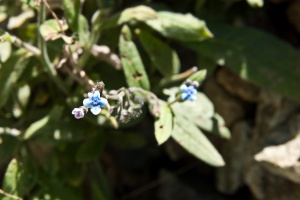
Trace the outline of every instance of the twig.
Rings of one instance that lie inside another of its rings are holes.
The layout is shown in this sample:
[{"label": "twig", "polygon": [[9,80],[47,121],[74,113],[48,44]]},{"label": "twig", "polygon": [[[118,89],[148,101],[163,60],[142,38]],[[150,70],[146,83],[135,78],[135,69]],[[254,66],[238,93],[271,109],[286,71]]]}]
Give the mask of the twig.
[{"label": "twig", "polygon": [[[81,84],[86,83],[91,90],[95,85],[95,83],[87,76],[85,71],[80,68],[77,62],[74,58],[72,54],[71,50],[69,47],[69,45],[65,45],[64,49],[64,53],[69,62],[68,62],[70,66],[75,70],[73,71],[71,71],[66,65],[65,69],[75,80]],[[65,63],[68,61],[66,60],[64,63]]]},{"label": "twig", "polygon": [[90,50],[90,52],[94,57],[104,61],[108,63],[113,66],[117,70],[121,70],[121,62],[118,56],[112,52],[111,51],[109,47],[104,45],[97,45],[93,44]]},{"label": "twig", "polygon": [[11,40],[12,44],[13,44],[18,47],[22,47],[24,48],[36,56],[40,56],[41,55],[41,51],[36,47],[31,45],[31,44],[24,42],[22,40],[15,36],[10,35]]},{"label": "twig", "polygon": [[13,199],[20,200],[24,200],[22,198],[15,195],[13,195],[4,191],[1,189],[0,190],[0,194],[4,194],[3,195]]}]

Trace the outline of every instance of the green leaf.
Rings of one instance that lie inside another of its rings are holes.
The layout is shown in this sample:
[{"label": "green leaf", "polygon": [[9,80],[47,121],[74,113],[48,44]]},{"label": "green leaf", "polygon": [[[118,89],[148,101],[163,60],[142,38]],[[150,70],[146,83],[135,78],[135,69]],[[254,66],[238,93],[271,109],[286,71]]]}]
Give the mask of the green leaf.
[{"label": "green leaf", "polygon": [[150,85],[147,74],[145,70],[137,48],[132,40],[131,36],[131,32],[128,26],[125,25],[122,29],[120,37],[119,46],[119,48],[121,56],[121,61],[123,68],[127,83],[130,87],[140,87],[144,89],[149,90],[150,89]]},{"label": "green leaf", "polygon": [[199,119],[192,121],[200,128],[208,132],[216,135],[223,138],[229,139],[231,136],[230,130],[225,126],[225,122],[224,120],[219,114],[215,113],[213,117],[208,119]]},{"label": "green leaf", "polygon": [[[42,36],[45,40],[53,40],[57,39],[61,37],[61,33],[62,31],[66,31],[68,29],[68,25],[67,24],[63,24],[62,26],[60,27],[57,20],[55,19],[50,19],[46,21],[39,27],[39,30]],[[62,29],[61,31],[61,27],[62,27]]]},{"label": "green leaf", "polygon": [[39,132],[41,132],[42,128],[44,128],[47,124],[49,120],[49,115],[46,116],[39,120],[31,124],[27,130],[26,130],[24,134],[24,138],[25,140],[28,139]]},{"label": "green leaf", "polygon": [[157,18],[157,16],[156,12],[152,9],[148,7],[144,6],[135,6],[137,7],[129,8],[125,9],[125,10],[109,19],[103,20],[101,28],[104,30],[105,29],[112,28],[118,26],[119,26],[130,21],[136,20],[137,21],[145,21],[149,19],[153,19]]},{"label": "green leaf", "polygon": [[30,92],[30,87],[29,85],[26,85],[19,87],[17,93],[18,100],[23,107],[26,107],[27,104],[30,96],[31,90]]},{"label": "green leaf", "polygon": [[39,6],[37,6],[36,1],[37,0],[22,0],[20,1],[30,6],[31,7],[37,8],[38,10]]},{"label": "green leaf", "polygon": [[5,105],[14,85],[22,74],[28,62],[28,57],[25,52],[24,49],[20,49],[12,53],[12,54],[9,58],[5,63],[2,63],[2,65],[0,69],[0,97],[1,95],[0,102],[0,108]]},{"label": "green leaf", "polygon": [[175,124],[172,133],[172,138],[176,140],[179,144],[189,152],[201,160],[212,166],[223,166],[225,165],[224,161],[222,157],[210,142],[200,130],[190,121],[186,119],[179,116],[175,116],[175,120],[174,118]]},{"label": "green leaf", "polygon": [[146,31],[139,31],[138,35],[141,42],[152,62],[154,67],[163,75],[166,76],[170,76],[178,73],[180,69],[180,62],[179,58],[177,54],[174,50],[170,48],[168,44],[157,38],[153,36],[153,35]]},{"label": "green leaf", "polygon": [[163,144],[164,142],[168,140],[172,133],[173,123],[173,116],[172,111],[167,103],[163,101],[160,101],[160,114],[156,119],[154,124],[155,130],[155,136],[157,141],[159,145]]},{"label": "green leaf", "polygon": [[1,63],[6,62],[7,60],[10,56],[12,52],[12,50],[11,43],[8,41],[0,41],[0,59]]},{"label": "green leaf", "polygon": [[89,25],[87,20],[84,16],[80,14],[79,18],[78,31],[80,41],[84,43],[82,44],[88,44],[88,43],[90,39]]},{"label": "green leaf", "polygon": [[203,82],[204,78],[205,79],[207,72],[207,70],[205,69],[198,71],[190,76],[189,79],[192,81],[196,81],[200,83]]},{"label": "green leaf", "polygon": [[180,103],[178,102],[175,103],[171,106],[173,111],[180,115],[189,117],[190,118],[195,120],[200,119],[208,119],[214,116],[214,108],[212,102],[202,93],[197,92],[197,99],[194,101],[185,101]]},{"label": "green leaf", "polygon": [[264,1],[262,0],[247,0],[247,2],[250,6],[255,7],[263,7],[264,3]]},{"label": "green leaf", "polygon": [[254,29],[246,28],[236,28],[224,25],[219,25],[217,26],[212,26],[213,33],[216,33],[216,37],[199,43],[188,43],[188,46],[193,49],[202,56],[210,59],[218,65],[229,67],[243,78],[264,88],[272,90],[284,96],[300,101],[299,84],[300,76],[300,72],[299,68],[300,64],[300,59],[299,52],[288,44],[270,35]]},{"label": "green leaf", "polygon": [[187,101],[180,103],[176,103],[172,104],[172,109],[175,115],[186,119],[190,121],[196,125],[203,130],[207,131],[208,132],[224,138],[230,138],[230,131],[225,127],[225,123],[222,117],[214,112],[214,108],[213,105],[209,99],[202,93],[198,93],[197,95],[197,99],[194,101]]},{"label": "green leaf", "polygon": [[146,24],[166,37],[182,41],[197,41],[205,39],[213,36],[207,27],[204,21],[197,18],[190,14],[180,14],[164,11],[160,11],[162,12],[158,12],[158,19],[146,20]]},{"label": "green leaf", "polygon": [[99,156],[104,147],[105,142],[105,138],[103,133],[98,133],[87,139],[86,140],[79,148],[76,154],[76,160],[79,162],[86,162],[96,158]]},{"label": "green leaf", "polygon": [[[17,159],[13,159],[9,164],[5,173],[3,183],[3,189],[4,191],[14,195],[23,196],[27,194],[32,188],[36,182],[36,169],[33,164],[32,161],[28,162],[29,161],[25,161],[25,163],[20,163]],[[10,198],[6,198],[4,199],[8,199]]]},{"label": "green leaf", "polygon": [[[3,189],[4,191],[14,195],[21,196],[21,197],[26,195],[33,188],[37,181],[36,170],[34,163],[31,161],[25,160],[25,163],[20,163],[17,159],[13,159],[9,164],[5,173],[4,178],[3,185]],[[8,198],[4,198],[5,200],[9,200],[10,198],[6,197]]]},{"label": "green leaf", "polygon": [[6,171],[4,176],[3,187],[4,191],[8,192],[8,193],[16,195],[18,194],[17,190],[18,188],[18,184],[20,177],[19,170],[18,161],[15,159],[13,159],[9,164]]},{"label": "green leaf", "polygon": [[54,131],[60,119],[61,113],[62,115],[63,108],[59,106],[55,106],[48,115],[37,121],[31,124],[26,130],[23,136],[23,139],[26,140],[37,134],[42,133],[46,131]]}]

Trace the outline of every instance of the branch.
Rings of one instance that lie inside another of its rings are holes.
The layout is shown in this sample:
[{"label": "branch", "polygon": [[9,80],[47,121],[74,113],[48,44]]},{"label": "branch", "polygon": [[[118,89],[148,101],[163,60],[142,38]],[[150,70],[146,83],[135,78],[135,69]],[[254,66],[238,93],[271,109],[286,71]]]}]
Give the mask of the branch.
[{"label": "branch", "polygon": [[1,189],[0,190],[0,194],[4,194],[3,195],[13,199],[20,200],[24,200],[22,198],[11,194],[6,192]]}]

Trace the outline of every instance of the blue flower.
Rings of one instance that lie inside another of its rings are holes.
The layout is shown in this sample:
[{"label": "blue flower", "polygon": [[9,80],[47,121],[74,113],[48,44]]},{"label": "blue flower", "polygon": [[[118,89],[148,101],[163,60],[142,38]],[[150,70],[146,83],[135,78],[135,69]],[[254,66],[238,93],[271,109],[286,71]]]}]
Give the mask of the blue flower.
[{"label": "blue flower", "polygon": [[91,109],[91,111],[94,115],[98,115],[101,111],[101,107],[103,107],[107,105],[108,104],[107,99],[103,98],[100,97],[100,95],[99,91],[97,91],[93,93],[88,93],[88,98],[84,99],[83,101],[83,105],[86,107]]},{"label": "blue flower", "polygon": [[192,86],[182,85],[181,88],[182,93],[181,96],[182,100],[189,100],[193,101],[197,99],[197,91],[194,86],[190,85]]}]

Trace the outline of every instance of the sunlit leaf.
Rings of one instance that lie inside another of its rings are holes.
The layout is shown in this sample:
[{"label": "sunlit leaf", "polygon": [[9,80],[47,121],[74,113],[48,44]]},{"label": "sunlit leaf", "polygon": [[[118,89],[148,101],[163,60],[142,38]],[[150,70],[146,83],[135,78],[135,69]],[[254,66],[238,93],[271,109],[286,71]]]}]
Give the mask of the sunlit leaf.
[{"label": "sunlit leaf", "polygon": [[25,107],[27,105],[30,95],[31,92],[30,89],[29,85],[25,85],[21,87],[18,90],[17,95],[19,100],[18,100],[23,107]]},{"label": "sunlit leaf", "polygon": [[66,31],[68,29],[68,25],[67,24],[63,24],[59,25],[59,23],[62,23],[54,19],[50,19],[46,21],[39,27],[39,30],[41,34],[45,40],[54,40],[60,38],[61,36],[62,31]]},{"label": "sunlit leaf", "polygon": [[208,132],[216,135],[223,138],[229,139],[231,136],[230,130],[225,126],[225,122],[223,118],[218,114],[217,113],[211,118],[207,119],[199,118],[192,121],[200,128]]},{"label": "sunlit leaf", "polygon": [[13,29],[20,28],[25,22],[34,17],[35,14],[33,10],[32,9],[28,9],[17,16],[10,17],[8,23],[7,28],[9,29]]},{"label": "sunlit leaf", "polygon": [[165,11],[159,11],[157,19],[149,20],[146,21],[146,24],[163,35],[168,38],[176,39],[182,41],[197,41],[212,37],[212,34],[206,26],[205,22],[197,18],[190,14],[179,14],[171,12]]},{"label": "sunlit leaf", "polygon": [[250,6],[255,7],[263,7],[264,3],[264,0],[247,0],[247,2]]},{"label": "sunlit leaf", "polygon": [[160,101],[160,115],[156,117],[155,124],[154,122],[155,132],[155,136],[157,141],[159,145],[163,144],[164,142],[168,140],[171,135],[173,127],[173,116],[172,111],[167,103],[163,101]]},{"label": "sunlit leaf", "polygon": [[[33,165],[35,165],[31,162],[26,161],[25,163],[20,163],[17,159],[13,159],[9,164],[4,175],[3,186],[4,191],[14,195],[23,196],[27,194],[34,185],[36,182],[36,174]],[[10,198],[6,198],[4,199],[8,199]]]},{"label": "sunlit leaf", "polygon": [[[12,52],[12,50],[11,43],[8,41],[1,41],[0,39],[0,59],[1,63],[4,62],[8,61],[7,60],[10,56]],[[2,37],[4,38],[6,34]]]},{"label": "sunlit leaf", "polygon": [[230,131],[226,128],[225,123],[222,117],[219,115],[215,113],[212,102],[202,93],[198,93],[197,95],[197,99],[194,101],[187,101],[180,103],[176,103],[172,104],[172,109],[175,115],[178,116],[182,117],[193,123],[203,130],[207,131],[208,132],[224,138],[230,138]]},{"label": "sunlit leaf", "polygon": [[120,13],[114,16],[113,17],[103,21],[102,24],[101,28],[104,29],[112,28],[123,24],[132,20],[143,21],[150,19],[154,19],[158,17],[157,16],[156,12],[152,9],[148,7],[144,6],[136,6],[138,7],[128,8],[126,9]]},{"label": "sunlit leaf", "polygon": [[15,159],[13,159],[9,164],[5,173],[4,178],[3,185],[3,189],[7,192],[11,194],[17,194],[18,184],[21,174],[19,174],[19,168],[18,161]]},{"label": "sunlit leaf", "polygon": [[132,40],[131,32],[128,26],[125,25],[122,29],[120,37],[119,46],[119,48],[121,56],[121,61],[125,75],[127,83],[130,87],[140,87],[144,89],[149,90],[150,89],[150,85],[147,74],[138,51],[137,48]]},{"label": "sunlit leaf", "polygon": [[172,132],[172,138],[173,138],[184,148],[189,152],[201,160],[213,166],[221,166],[225,165],[224,161],[222,157],[211,143],[199,129],[190,121],[186,119],[179,116],[175,116],[175,121],[174,128]]},{"label": "sunlit leaf", "polygon": [[200,119],[207,119],[211,118],[214,114],[214,108],[212,102],[202,93],[197,93],[197,99],[194,101],[185,101],[181,103],[176,103],[172,104],[172,109],[177,112],[175,113],[180,113],[181,115],[186,116],[190,118],[195,120]]},{"label": "sunlit leaf", "polygon": [[203,82],[204,78],[205,79],[207,72],[207,70],[205,69],[198,71],[191,75],[189,78],[191,81],[196,81],[200,83]]},{"label": "sunlit leaf", "polygon": [[55,106],[48,115],[47,115],[41,119],[31,124],[26,130],[24,134],[23,139],[28,139],[35,135],[39,133],[43,133],[45,131],[54,131],[56,127],[54,126],[58,123],[63,110],[63,108],[59,106]]}]

